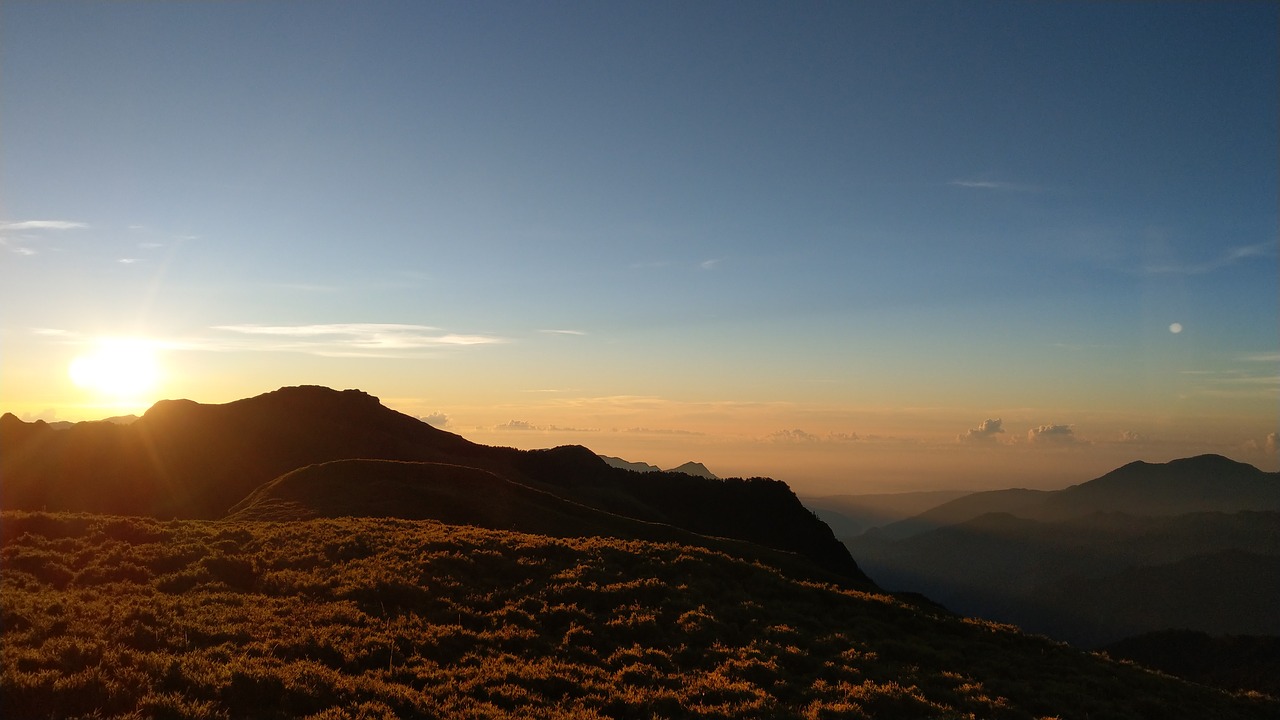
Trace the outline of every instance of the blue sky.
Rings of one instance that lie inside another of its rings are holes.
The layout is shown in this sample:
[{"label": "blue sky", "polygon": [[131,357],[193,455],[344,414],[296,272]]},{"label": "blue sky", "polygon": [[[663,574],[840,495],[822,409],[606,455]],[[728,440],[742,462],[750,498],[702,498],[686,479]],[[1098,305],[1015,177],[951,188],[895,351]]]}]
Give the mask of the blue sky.
[{"label": "blue sky", "polygon": [[[995,442],[1012,457],[1039,427],[1070,427],[1074,460],[973,456],[1022,475],[1065,466],[1087,473],[1130,454],[1155,459],[1209,449],[1274,467],[1278,385],[1278,6],[1272,3],[294,3],[14,3],[0,9],[0,287],[4,404],[22,415],[82,419],[112,404],[66,382],[66,363],[104,336],[142,338],[156,346],[163,375],[151,394],[220,402],[302,382],[365,388],[411,414],[447,414],[457,431],[480,440],[535,446],[573,442],[674,466],[688,454],[736,473],[781,475],[832,488],[889,472],[860,445],[826,448],[822,463],[760,450],[776,432],[798,430],[818,438],[879,435],[923,444],[951,460],[965,432],[998,417],[1007,431]],[[610,423],[621,419],[702,438],[702,444],[636,446]],[[545,431],[511,438],[498,429],[512,420]],[[948,480],[924,465],[915,475],[895,464],[894,476]]]}]

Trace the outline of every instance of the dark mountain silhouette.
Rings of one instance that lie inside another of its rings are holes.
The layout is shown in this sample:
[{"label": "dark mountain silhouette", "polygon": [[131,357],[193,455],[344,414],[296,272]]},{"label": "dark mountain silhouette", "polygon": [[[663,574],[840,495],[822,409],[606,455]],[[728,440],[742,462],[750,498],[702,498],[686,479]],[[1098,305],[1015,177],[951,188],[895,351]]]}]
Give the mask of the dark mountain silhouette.
[{"label": "dark mountain silhouette", "polygon": [[658,472],[662,469],[655,465],[643,462],[631,462],[618,457],[601,455],[601,459],[611,466],[616,468],[629,470],[637,472]]},{"label": "dark mountain silhouette", "polygon": [[600,458],[612,467],[639,472],[674,472],[712,479],[719,478],[701,463],[691,461],[674,468],[663,471],[657,466],[642,462],[632,462],[616,457],[600,455]]},{"label": "dark mountain silhouette", "polygon": [[709,470],[706,466],[701,463],[690,461],[667,471],[673,472],[711,479],[718,479],[716,475]]},{"label": "dark mountain silhouette", "polygon": [[1055,491],[1012,489],[981,492],[966,495],[909,518],[876,529],[886,539],[900,539],[941,527],[965,522],[989,513],[1008,513],[1021,517],[1040,520],[1064,520],[1096,513],[1123,513],[1136,516],[1169,516],[1200,512],[1235,512],[1247,510],[1280,510],[1280,473],[1267,473],[1252,466],[1217,455],[1203,455],[1164,463],[1133,462],[1088,482]]},{"label": "dark mountain silhouette", "polygon": [[1280,634],[1280,615],[1274,612],[1275,599],[1280,596],[1280,512],[1243,512],[1239,513],[1197,513],[1171,517],[1139,517],[1116,513],[1098,513],[1061,522],[1047,522],[994,513],[896,541],[873,532],[846,541],[866,572],[885,589],[920,592],[958,612],[1013,623],[1026,629],[1090,647],[1136,634],[1173,627],[1188,628],[1212,633]]},{"label": "dark mountain silhouette", "polygon": [[377,398],[356,390],[337,391],[320,387],[291,387],[222,405],[199,404],[188,400],[160,401],[133,424],[84,423],[56,432],[43,423],[25,423],[9,413],[0,418],[0,508],[217,519],[263,484],[301,467],[338,460],[371,459],[440,463],[484,470],[504,479],[610,513],[642,521],[670,525],[698,534],[742,540],[805,556],[822,568],[870,586],[847,551],[782,482],[764,479],[718,481],[677,473],[638,474],[612,468],[587,448],[572,446],[532,451],[483,446],[382,406]]},{"label": "dark mountain silhouette", "polygon": [[1138,461],[1124,466],[1094,480],[1053,493],[1036,509],[1038,518],[1051,520],[1077,517],[1095,512],[1119,512],[1137,515],[1168,516],[1198,512],[1235,512],[1251,510],[1280,510],[1280,473],[1268,473],[1247,464],[1210,454],[1157,464]]},{"label": "dark mountain silhouette", "polygon": [[1006,513],[1023,516],[1027,511],[1040,503],[1050,493],[1039,490],[1017,488],[1013,489],[980,492],[961,497],[920,514],[874,530],[887,539],[900,539],[938,528],[964,522],[990,513]]},{"label": "dark mountain silhouette", "polygon": [[801,497],[801,502],[812,510],[833,529],[837,537],[852,537],[875,527],[879,527],[923,513],[947,502],[971,494],[971,491],[924,491],[916,492],[818,496]]},{"label": "dark mountain silhouette", "polygon": [[762,561],[788,571],[792,576],[834,581],[841,578],[819,571],[804,558],[738,540],[702,536],[671,525],[633,519],[570,501],[552,493],[516,483],[483,469],[447,464],[362,459],[331,461],[294,470],[259,487],[230,511],[228,520],[292,521],[326,517],[380,517],[425,520],[558,537],[594,536],[676,543],[716,549],[736,557]]},{"label": "dark mountain silhouette", "polygon": [[[138,416],[130,414],[128,415],[109,417],[96,422],[127,425],[131,424],[137,420]],[[79,423],[68,421],[53,421],[47,423],[48,427],[52,429],[68,429],[73,427]]]}]

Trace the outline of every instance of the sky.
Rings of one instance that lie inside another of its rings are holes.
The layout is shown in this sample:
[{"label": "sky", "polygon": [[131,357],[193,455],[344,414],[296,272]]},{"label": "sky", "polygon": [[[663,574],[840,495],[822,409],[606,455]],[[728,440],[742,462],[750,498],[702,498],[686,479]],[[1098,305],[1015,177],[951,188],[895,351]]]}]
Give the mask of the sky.
[{"label": "sky", "polygon": [[1280,4],[1269,2],[553,2],[8,2],[0,6],[0,409],[28,420],[87,420],[140,412],[162,397],[218,404],[301,383],[366,390],[393,408],[482,443],[527,448],[581,443],[600,453],[670,467],[694,459],[721,476],[772,476],[809,495],[957,488],[1065,487],[1135,460],[1158,462],[1212,451],[1274,471],[1280,411]]}]

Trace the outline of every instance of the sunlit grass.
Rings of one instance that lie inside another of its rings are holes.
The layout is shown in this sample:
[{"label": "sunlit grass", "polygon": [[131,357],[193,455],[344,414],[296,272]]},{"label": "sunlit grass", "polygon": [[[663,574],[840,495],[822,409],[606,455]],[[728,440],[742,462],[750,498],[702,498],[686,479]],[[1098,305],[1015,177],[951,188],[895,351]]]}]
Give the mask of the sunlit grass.
[{"label": "sunlit grass", "polygon": [[903,604],[892,598],[788,579],[775,571],[702,548],[596,538],[567,540],[410,521],[351,519],[283,523],[169,522],[100,516],[5,513],[0,521],[3,549],[0,709],[4,717],[73,717],[189,718],[592,717],[812,718],[1268,717],[1280,708],[1262,699],[1236,698],[1108,661],[1002,626],[953,618]]}]

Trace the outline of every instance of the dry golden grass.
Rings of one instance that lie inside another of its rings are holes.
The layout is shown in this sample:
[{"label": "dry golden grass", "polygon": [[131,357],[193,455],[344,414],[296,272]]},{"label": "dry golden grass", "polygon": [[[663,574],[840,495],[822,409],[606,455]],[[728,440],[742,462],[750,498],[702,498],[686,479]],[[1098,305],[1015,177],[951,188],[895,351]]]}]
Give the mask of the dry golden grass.
[{"label": "dry golden grass", "polygon": [[173,718],[611,717],[786,718],[1261,718],[1278,716],[1280,704],[1263,698],[1234,697],[1115,663],[1001,626],[955,618],[879,596],[789,579],[776,571],[703,548],[601,538],[561,539],[405,520],[346,519],[291,522],[159,521],[106,516],[5,513],[0,519],[3,550],[0,710],[6,718],[116,717]]}]

